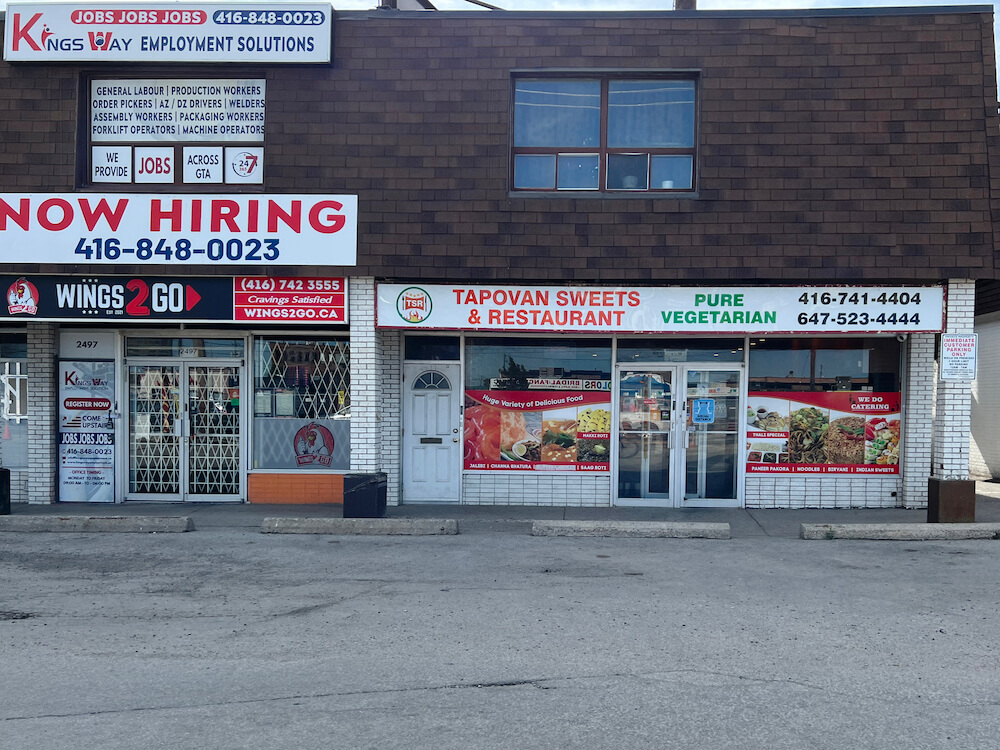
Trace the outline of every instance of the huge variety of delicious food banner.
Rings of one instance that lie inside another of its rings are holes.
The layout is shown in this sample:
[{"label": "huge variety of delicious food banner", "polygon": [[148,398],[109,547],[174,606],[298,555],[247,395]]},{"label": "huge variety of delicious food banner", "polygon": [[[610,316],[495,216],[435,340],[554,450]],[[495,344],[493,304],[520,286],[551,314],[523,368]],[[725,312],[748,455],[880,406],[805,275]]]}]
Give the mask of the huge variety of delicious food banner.
[{"label": "huge variety of delicious food banner", "polygon": [[610,393],[600,391],[536,391],[466,390],[464,421],[464,469],[469,470],[562,471],[610,471],[611,429]]},{"label": "huge variety of delicious food banner", "polygon": [[752,392],[748,394],[746,422],[747,473],[820,474],[899,474],[901,429],[900,410],[900,394],[895,392],[845,391],[808,393]]}]

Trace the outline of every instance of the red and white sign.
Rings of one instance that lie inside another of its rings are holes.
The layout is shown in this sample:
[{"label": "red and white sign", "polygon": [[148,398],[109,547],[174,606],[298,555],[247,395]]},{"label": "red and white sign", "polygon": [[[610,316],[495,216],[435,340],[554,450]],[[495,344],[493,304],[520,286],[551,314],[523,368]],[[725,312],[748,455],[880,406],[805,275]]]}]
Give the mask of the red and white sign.
[{"label": "red and white sign", "polygon": [[748,396],[745,434],[747,446],[746,470],[748,474],[845,475],[899,474],[901,433],[900,394],[896,392],[834,391],[830,392],[750,392]]},{"label": "red and white sign", "polygon": [[977,352],[978,334],[972,333],[970,334],[942,334],[941,339],[940,380],[975,380],[977,370]]},{"label": "red and white sign", "polygon": [[351,195],[231,195],[69,194],[0,194],[0,262],[17,263],[29,258],[36,263],[70,264],[245,265],[267,266],[296,265],[354,266],[357,255],[358,199]]},{"label": "red and white sign", "polygon": [[234,281],[235,320],[255,322],[292,322],[319,321],[331,323],[347,323],[347,287],[345,278],[294,277],[290,278],[266,277],[236,277]]},{"label": "red and white sign", "polygon": [[529,332],[628,333],[715,333],[739,335],[777,333],[907,333],[943,331],[944,320],[942,287],[609,287],[414,285],[387,284],[378,286],[377,327],[383,328]]},{"label": "red and white sign", "polygon": [[463,468],[468,471],[505,471],[608,472],[610,468],[610,434],[605,432],[583,431],[588,426],[609,425],[611,413],[610,392],[576,391],[467,390],[464,417],[464,445]]},{"label": "red and white sign", "polygon": [[335,443],[332,433],[324,426],[311,422],[297,431],[293,440],[297,466],[311,466],[315,465],[327,468],[331,465]]},{"label": "red and white sign", "polygon": [[7,4],[3,57],[9,61],[34,62],[60,62],[81,61],[96,62],[229,63],[233,62],[278,64],[329,63],[331,58],[332,9],[329,4],[307,3],[250,3],[243,5],[208,3],[141,3],[131,4]]},{"label": "red and white sign", "polygon": [[39,294],[36,286],[22,276],[9,286],[7,291],[8,315],[23,314],[34,316],[37,312]]}]

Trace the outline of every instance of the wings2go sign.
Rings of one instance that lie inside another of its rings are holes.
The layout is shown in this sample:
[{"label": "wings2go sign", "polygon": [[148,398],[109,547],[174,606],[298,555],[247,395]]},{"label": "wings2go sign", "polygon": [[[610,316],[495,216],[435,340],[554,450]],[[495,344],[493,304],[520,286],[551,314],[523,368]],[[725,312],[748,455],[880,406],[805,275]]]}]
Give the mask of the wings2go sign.
[{"label": "wings2go sign", "polygon": [[296,3],[247,4],[183,3],[143,3],[133,5],[7,4],[3,57],[8,61],[29,62],[99,62],[148,61],[182,63],[261,63],[276,64],[329,63],[331,58],[332,9],[330,4]]}]

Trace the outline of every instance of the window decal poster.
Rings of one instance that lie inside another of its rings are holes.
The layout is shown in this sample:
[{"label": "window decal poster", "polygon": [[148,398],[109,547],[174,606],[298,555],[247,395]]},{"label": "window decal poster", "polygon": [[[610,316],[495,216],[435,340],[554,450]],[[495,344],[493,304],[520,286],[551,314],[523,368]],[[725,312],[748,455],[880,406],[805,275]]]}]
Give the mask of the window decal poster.
[{"label": "window decal poster", "polygon": [[748,395],[746,425],[747,472],[755,474],[898,474],[901,436],[900,394],[891,392],[848,391],[798,393],[751,391]]},{"label": "window decal poster", "polygon": [[466,391],[464,422],[464,470],[555,471],[590,471],[605,472],[610,470],[610,393],[595,391]]},{"label": "window decal poster", "polygon": [[115,396],[115,363],[111,361],[59,361],[59,502],[114,502],[115,451],[113,422],[111,418]]}]

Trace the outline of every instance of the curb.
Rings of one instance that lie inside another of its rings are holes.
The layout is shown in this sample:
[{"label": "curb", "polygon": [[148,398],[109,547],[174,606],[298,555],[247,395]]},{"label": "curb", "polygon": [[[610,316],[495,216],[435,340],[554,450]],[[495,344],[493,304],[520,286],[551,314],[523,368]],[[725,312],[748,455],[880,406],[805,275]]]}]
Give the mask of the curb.
[{"label": "curb", "polygon": [[897,523],[899,524],[802,524],[800,528],[800,538],[806,540],[829,540],[838,539],[861,540],[897,540],[906,541],[943,540],[1000,539],[1000,523],[967,523],[945,524],[917,523],[913,524]]},{"label": "curb", "polygon": [[273,517],[263,519],[260,533],[285,534],[371,535],[458,535],[458,525],[455,519],[383,519],[335,518],[302,518]]},{"label": "curb", "polygon": [[730,539],[730,525],[726,523],[656,522],[632,521],[535,521],[532,526],[531,535],[537,536],[598,537],[639,538],[685,538]]},{"label": "curb", "polygon": [[17,532],[106,532],[129,533],[174,533],[194,531],[193,520],[189,517],[98,516],[41,516],[0,516],[0,531]]}]

